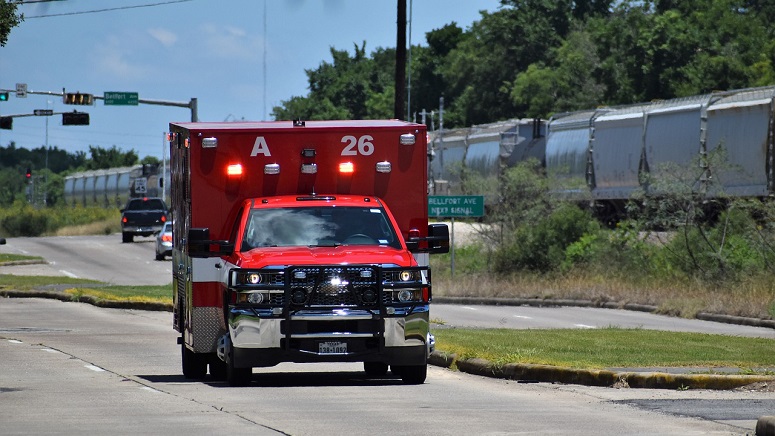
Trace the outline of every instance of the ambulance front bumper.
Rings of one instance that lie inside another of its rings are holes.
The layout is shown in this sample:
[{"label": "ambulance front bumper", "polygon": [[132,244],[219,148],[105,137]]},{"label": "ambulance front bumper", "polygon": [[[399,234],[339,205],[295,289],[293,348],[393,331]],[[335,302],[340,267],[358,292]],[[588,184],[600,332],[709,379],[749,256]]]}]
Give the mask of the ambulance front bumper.
[{"label": "ambulance front bumper", "polygon": [[372,311],[339,309],[335,310],[301,310],[288,318],[258,311],[232,308],[229,314],[229,333],[236,361],[242,361],[241,366],[272,366],[284,361],[301,362],[334,361],[380,361],[395,365],[412,365],[425,364],[434,342],[429,330],[429,306],[426,304],[398,310],[395,314],[382,317]]}]

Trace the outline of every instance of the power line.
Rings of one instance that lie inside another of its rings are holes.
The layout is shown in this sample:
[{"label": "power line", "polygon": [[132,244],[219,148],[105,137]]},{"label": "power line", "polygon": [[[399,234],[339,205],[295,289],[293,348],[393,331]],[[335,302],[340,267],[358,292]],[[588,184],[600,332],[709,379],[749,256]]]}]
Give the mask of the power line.
[{"label": "power line", "polygon": [[[62,16],[79,15],[95,13],[107,12],[111,11],[132,9],[158,6],[177,3],[189,2],[194,0],[171,0],[169,1],[139,5],[100,9],[74,12],[29,16],[25,15],[24,19],[38,18],[42,18]],[[39,3],[43,1],[58,1],[56,0],[43,0],[41,1],[34,1],[29,3]]]}]

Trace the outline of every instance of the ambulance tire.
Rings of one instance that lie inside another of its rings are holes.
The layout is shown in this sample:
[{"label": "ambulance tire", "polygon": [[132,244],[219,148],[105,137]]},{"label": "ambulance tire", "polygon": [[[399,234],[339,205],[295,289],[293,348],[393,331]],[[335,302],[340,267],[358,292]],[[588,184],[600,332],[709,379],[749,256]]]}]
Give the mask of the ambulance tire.
[{"label": "ambulance tire", "polygon": [[212,378],[219,381],[225,381],[227,378],[227,368],[225,362],[221,361],[216,356],[209,364],[209,372]]},{"label": "ambulance tire", "polygon": [[364,370],[367,375],[374,377],[381,377],[386,375],[388,370],[388,364],[381,362],[364,362]]},{"label": "ambulance tire", "polygon": [[190,379],[202,379],[206,376],[207,370],[207,362],[203,355],[195,353],[187,348],[185,344],[181,344],[182,354],[182,369],[184,377]]},{"label": "ambulance tire", "polygon": [[252,378],[252,367],[244,368],[238,368],[234,366],[232,355],[230,354],[225,366],[226,366],[226,380],[230,386],[235,387],[247,386],[250,382]]},{"label": "ambulance tire", "polygon": [[400,375],[404,384],[411,385],[415,385],[422,384],[425,382],[427,375],[427,365],[417,365],[415,366],[402,366],[400,369]]}]

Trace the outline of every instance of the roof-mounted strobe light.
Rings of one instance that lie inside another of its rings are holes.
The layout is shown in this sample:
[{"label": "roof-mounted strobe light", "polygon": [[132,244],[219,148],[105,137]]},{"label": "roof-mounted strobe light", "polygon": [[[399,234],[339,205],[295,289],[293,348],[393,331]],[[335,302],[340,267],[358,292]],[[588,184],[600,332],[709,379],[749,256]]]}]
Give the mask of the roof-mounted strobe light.
[{"label": "roof-mounted strobe light", "polygon": [[217,138],[211,137],[207,137],[209,138],[203,138],[201,144],[203,149],[204,148],[216,148],[218,143],[218,142]]},{"label": "roof-mounted strobe light", "polygon": [[279,174],[280,170],[280,165],[275,163],[273,164],[266,164],[264,168],[264,174],[270,175]]},{"label": "roof-mounted strobe light", "polygon": [[313,163],[311,164],[302,164],[301,167],[301,173],[304,174],[313,174],[317,173],[317,164]]},{"label": "roof-mounted strobe light", "polygon": [[232,177],[233,176],[241,176],[243,173],[243,168],[241,164],[231,164],[227,166],[227,170],[226,171],[228,176]]},{"label": "roof-mounted strobe light", "polygon": [[381,161],[383,162],[378,162],[376,165],[376,171],[379,173],[390,173],[392,170],[392,166],[390,162],[386,161]]},{"label": "roof-mounted strobe light", "polygon": [[342,173],[349,174],[354,172],[354,164],[351,162],[344,162],[339,164],[339,172]]},{"label": "roof-mounted strobe light", "polygon": [[414,145],[416,142],[416,137],[414,134],[406,133],[408,134],[404,134],[400,135],[400,144],[405,145]]},{"label": "roof-mounted strobe light", "polygon": [[177,136],[178,134],[174,132],[167,132],[166,134],[166,138],[167,142],[174,142],[177,138]]}]

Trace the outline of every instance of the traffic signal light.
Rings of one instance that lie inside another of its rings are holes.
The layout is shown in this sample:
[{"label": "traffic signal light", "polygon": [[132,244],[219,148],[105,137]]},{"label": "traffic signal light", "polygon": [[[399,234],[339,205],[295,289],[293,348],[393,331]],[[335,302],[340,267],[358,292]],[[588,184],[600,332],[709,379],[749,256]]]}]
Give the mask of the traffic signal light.
[{"label": "traffic signal light", "polygon": [[75,111],[71,113],[67,112],[62,114],[62,125],[89,125],[89,113],[81,112],[75,112]]},{"label": "traffic signal light", "polygon": [[0,101],[8,101],[9,99],[9,92],[0,92]]},{"label": "traffic signal light", "polygon": [[27,180],[31,179],[32,175],[31,168],[29,167],[27,167],[25,176]]},{"label": "traffic signal light", "polygon": [[64,104],[77,105],[93,105],[93,94],[69,93],[65,93],[63,99]]},{"label": "traffic signal light", "polygon": [[12,126],[13,118],[9,116],[5,116],[7,117],[0,117],[0,129],[11,130]]}]

